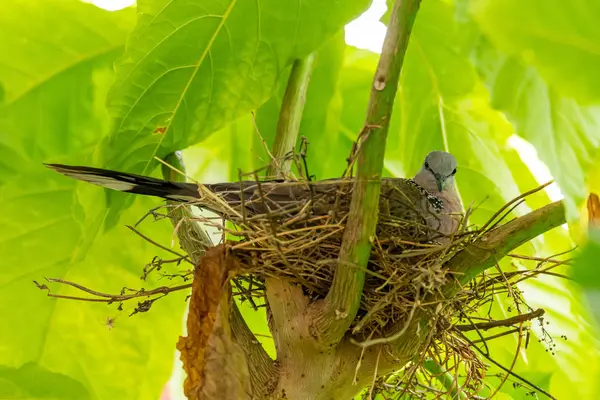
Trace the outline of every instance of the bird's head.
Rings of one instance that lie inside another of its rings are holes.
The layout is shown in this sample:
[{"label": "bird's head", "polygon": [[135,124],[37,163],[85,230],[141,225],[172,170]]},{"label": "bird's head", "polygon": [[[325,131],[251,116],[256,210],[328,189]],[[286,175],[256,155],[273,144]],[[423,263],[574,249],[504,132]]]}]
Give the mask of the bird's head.
[{"label": "bird's head", "polygon": [[457,171],[457,161],[452,154],[442,151],[431,151],[426,157],[423,165],[419,174],[427,176],[428,175],[435,180],[436,187],[440,193],[447,187],[452,187],[454,184],[454,176]]}]

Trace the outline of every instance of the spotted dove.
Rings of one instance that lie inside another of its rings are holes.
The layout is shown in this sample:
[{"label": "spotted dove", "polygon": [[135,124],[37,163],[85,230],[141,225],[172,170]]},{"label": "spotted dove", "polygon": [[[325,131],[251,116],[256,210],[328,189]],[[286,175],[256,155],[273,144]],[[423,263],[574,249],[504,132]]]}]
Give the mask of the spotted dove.
[{"label": "spotted dove", "polygon": [[[450,153],[435,151],[428,154],[421,169],[412,180],[400,178],[384,178],[381,185],[379,230],[385,225],[398,226],[398,222],[419,220],[438,234],[442,241],[457,229],[462,206],[455,187],[456,160]],[[298,182],[276,181],[205,184],[204,187],[224,200],[238,216],[242,214],[249,217],[259,214],[269,213],[276,217],[290,216],[310,200],[312,215],[330,215],[334,209],[341,215],[348,210],[353,179],[331,179],[313,182]],[[167,181],[138,175],[82,166],[71,166],[56,164],[46,164],[50,168],[67,176],[118,191],[161,197],[166,199],[193,203],[202,208],[211,208],[197,184]],[[222,210],[211,209],[226,218]]]}]

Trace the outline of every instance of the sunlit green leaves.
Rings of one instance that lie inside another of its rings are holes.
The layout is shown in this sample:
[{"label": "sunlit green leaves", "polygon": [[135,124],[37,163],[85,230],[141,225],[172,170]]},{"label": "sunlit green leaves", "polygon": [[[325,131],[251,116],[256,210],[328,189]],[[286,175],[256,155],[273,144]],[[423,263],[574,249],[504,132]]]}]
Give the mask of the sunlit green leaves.
[{"label": "sunlit green leaves", "polygon": [[4,3],[0,19],[0,52],[3,56],[0,62],[0,78],[1,90],[0,103],[11,103],[61,74],[68,74],[72,68],[95,61],[112,53],[113,59],[122,48],[124,35],[130,30],[134,15],[133,10],[124,10],[117,13],[111,13],[78,1],[45,0],[41,2],[36,0],[16,0]]},{"label": "sunlit green leaves", "polygon": [[211,1],[167,2],[163,0],[139,1],[139,9],[142,14],[124,57],[119,62],[117,83],[108,100],[117,122],[108,149],[106,164],[120,169],[145,171],[154,156],[193,144],[265,102],[274,91],[279,76],[294,59],[305,56],[367,7],[369,1],[361,0],[324,2],[320,0],[311,0],[300,3],[271,0],[256,2],[232,0],[223,2]]},{"label": "sunlit green leaves", "polygon": [[[0,335],[0,398],[100,399],[104,398],[155,399],[170,374],[174,345],[181,328],[181,317],[185,306],[184,295],[163,299],[150,313],[127,318],[127,310],[118,314],[116,306],[51,299],[31,281],[46,284],[44,277],[57,277],[75,281],[103,291],[118,293],[124,287],[156,286],[159,281],[143,282],[139,279],[142,267],[160,252],[121,226],[111,235],[102,235],[93,243],[102,222],[84,217],[104,213],[105,203],[101,190],[77,184],[44,168],[41,162],[93,163],[93,151],[99,140],[107,134],[110,123],[105,106],[106,93],[113,80],[112,63],[122,49],[134,21],[133,9],[110,13],[79,1],[35,1],[19,0],[4,4],[0,19],[0,80],[4,93],[0,111],[0,205],[3,210],[0,221],[0,313],[3,319]],[[156,202],[140,202],[122,217],[131,224]],[[152,230],[152,236],[168,244],[172,230],[167,224]],[[116,316],[115,328],[109,331],[105,319]],[[66,292],[53,286],[60,294]]]},{"label": "sunlit green leaves", "polygon": [[595,1],[563,2],[555,1],[545,2],[531,1],[526,4],[512,1],[474,0],[469,2],[460,1],[463,20],[472,20],[463,24],[464,31],[470,31],[475,42],[474,61],[491,94],[493,107],[504,111],[514,125],[518,134],[534,144],[541,160],[547,164],[565,196],[569,222],[577,221],[579,208],[585,198],[588,174],[600,146],[600,96],[597,72],[600,67],[600,31],[596,25],[587,22],[599,8]]},{"label": "sunlit green leaves", "polygon": [[[112,235],[101,235],[90,249],[83,248],[80,239],[85,227],[78,224],[74,212],[82,207],[75,190],[75,183],[44,171],[37,174],[26,174],[0,187],[0,203],[5,211],[0,218],[0,287],[0,309],[6,329],[0,331],[0,359],[6,368],[20,368],[27,362],[34,362],[40,368],[70,377],[91,393],[90,398],[118,398],[145,399],[155,396],[169,376],[174,346],[180,331],[185,295],[172,295],[156,303],[151,312],[131,318],[127,316],[136,302],[131,302],[122,313],[116,310],[117,304],[108,307],[103,304],[50,299],[32,281],[47,284],[59,293],[82,296],[82,292],[68,291],[44,281],[44,277],[60,277],[104,292],[119,293],[123,287],[148,288],[171,283],[154,279],[145,283],[139,279],[143,267],[155,255],[169,257],[130,232],[123,226],[117,227]],[[146,199],[123,214],[123,219],[133,223],[156,203]],[[169,243],[172,230],[167,222],[152,226],[150,236],[162,243]],[[106,318],[118,316],[113,330],[107,329]]]},{"label": "sunlit green leaves", "polygon": [[510,55],[517,56],[535,67],[551,86],[563,96],[575,98],[583,102],[600,102],[600,79],[598,79],[598,69],[600,65],[600,27],[597,22],[597,17],[600,13],[600,3],[595,0],[566,1],[558,0],[473,0],[473,13],[485,35],[489,37],[500,50]]},{"label": "sunlit green leaves", "polygon": [[16,173],[21,173],[30,168],[41,168],[41,162],[80,161],[89,156],[91,148],[107,131],[109,122],[104,104],[108,86],[112,80],[112,62],[122,49],[134,17],[133,10],[124,10],[117,13],[110,13],[77,1],[48,0],[43,2],[24,0],[5,3],[0,18],[0,83],[5,98],[0,103],[0,183]]},{"label": "sunlit green leaves", "polygon": [[587,175],[600,145],[600,105],[581,106],[573,99],[562,96],[542,79],[533,67],[526,66],[516,59],[502,55],[492,48],[487,41],[481,39],[476,56],[481,73],[490,89],[493,105],[504,111],[518,129],[518,133],[534,145],[538,151],[539,156],[548,166],[564,194],[570,221],[578,217],[578,211],[587,194],[586,185]]},{"label": "sunlit green leaves", "polygon": [[597,322],[600,322],[600,275],[598,269],[598,261],[600,258],[600,232],[596,229],[590,236],[590,240],[578,256],[576,264],[573,269],[573,278],[582,286],[590,304],[593,313]]}]

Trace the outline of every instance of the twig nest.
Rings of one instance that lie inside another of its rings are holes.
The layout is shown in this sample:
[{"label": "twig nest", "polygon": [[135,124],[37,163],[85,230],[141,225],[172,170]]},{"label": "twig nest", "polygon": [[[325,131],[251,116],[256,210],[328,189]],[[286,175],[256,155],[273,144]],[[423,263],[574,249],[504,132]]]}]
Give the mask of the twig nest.
[{"label": "twig nest", "polygon": [[[230,185],[224,193],[217,195],[207,189],[201,202],[225,217],[234,227],[218,226],[233,239],[228,242],[229,249],[245,267],[245,276],[239,278],[237,288],[241,297],[248,298],[263,295],[263,285],[254,285],[266,277],[282,277],[302,286],[306,294],[313,299],[321,298],[326,295],[332,283],[347,218],[354,180],[340,179],[317,182],[244,182]],[[416,300],[435,290],[446,282],[446,274],[441,264],[461,247],[465,237],[445,240],[445,244],[439,244],[440,234],[427,226],[428,219],[438,219],[442,210],[440,201],[412,181],[404,179],[386,179],[382,181],[379,208],[379,217],[359,313],[353,326],[355,332],[384,334],[386,329],[405,318]]]}]

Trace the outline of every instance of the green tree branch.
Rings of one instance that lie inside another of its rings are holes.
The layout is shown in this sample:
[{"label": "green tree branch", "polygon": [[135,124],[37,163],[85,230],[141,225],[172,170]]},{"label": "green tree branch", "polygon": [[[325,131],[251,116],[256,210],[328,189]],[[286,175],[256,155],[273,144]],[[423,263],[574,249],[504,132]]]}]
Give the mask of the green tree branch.
[{"label": "green tree branch", "polygon": [[420,0],[396,0],[393,6],[391,16],[382,51],[371,88],[370,98],[365,125],[357,141],[358,155],[356,166],[356,181],[352,196],[349,215],[334,277],[329,293],[316,311],[312,329],[312,333],[325,348],[339,343],[354,319],[359,308],[365,277],[365,269],[369,259],[372,245],[371,241],[375,231],[380,191],[382,169],[388,129],[405,54],[416,15],[420,4]]},{"label": "green tree branch", "polygon": [[277,176],[289,172],[290,168],[291,159],[286,157],[289,153],[293,151],[296,144],[299,132],[311,74],[313,69],[315,56],[314,53],[303,59],[299,59],[294,62],[292,68],[280,110],[277,128],[273,146],[272,153],[274,158],[267,172],[267,176]]}]

